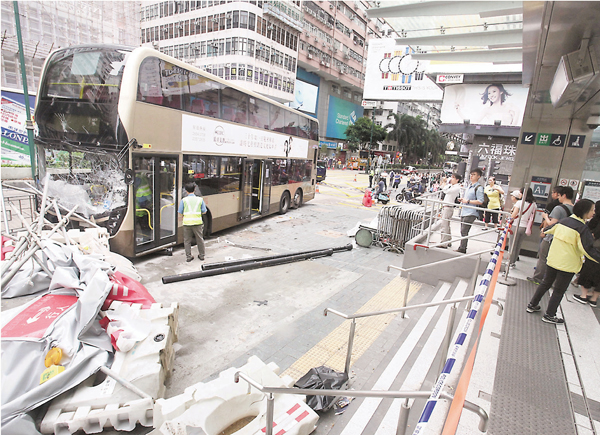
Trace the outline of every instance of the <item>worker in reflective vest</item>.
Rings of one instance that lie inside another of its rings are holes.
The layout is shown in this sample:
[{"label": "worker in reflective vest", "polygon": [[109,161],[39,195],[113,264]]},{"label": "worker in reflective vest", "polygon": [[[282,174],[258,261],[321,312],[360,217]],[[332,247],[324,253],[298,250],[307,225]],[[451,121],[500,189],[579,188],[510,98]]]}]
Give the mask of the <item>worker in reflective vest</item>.
[{"label": "worker in reflective vest", "polygon": [[183,224],[184,246],[186,257],[186,261],[190,262],[194,259],[191,253],[191,249],[192,237],[195,237],[198,249],[198,258],[203,261],[205,257],[205,247],[203,237],[203,222],[202,215],[207,213],[207,209],[202,197],[196,196],[194,193],[196,187],[195,183],[189,183],[185,185],[187,196],[181,200],[178,211],[183,217]]}]

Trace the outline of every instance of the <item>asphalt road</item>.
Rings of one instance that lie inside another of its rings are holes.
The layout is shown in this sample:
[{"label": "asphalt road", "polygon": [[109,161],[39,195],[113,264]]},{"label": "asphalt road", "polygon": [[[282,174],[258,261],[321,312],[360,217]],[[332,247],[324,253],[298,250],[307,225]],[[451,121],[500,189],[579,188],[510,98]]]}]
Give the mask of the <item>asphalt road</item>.
[{"label": "asphalt road", "polygon": [[[171,258],[159,253],[135,260],[135,264],[147,288],[157,301],[165,303],[178,302],[180,307],[179,339],[173,373],[167,384],[167,397],[182,393],[185,387],[208,378],[231,366],[231,363],[269,337],[284,329],[362,276],[362,272],[349,272],[346,268],[332,266],[331,261],[352,264],[358,255],[364,255],[366,248],[335,254],[330,261],[319,259],[168,284],[162,284],[161,277],[200,270],[199,259],[186,264],[183,246],[178,246]],[[367,225],[376,218],[380,206],[364,207],[361,202],[364,190],[368,185],[368,175],[355,171],[333,170],[328,172],[327,179],[320,186],[316,198],[282,216],[276,215],[254,221],[216,234],[206,241],[206,263],[298,252],[317,249],[344,246],[355,240],[346,233],[360,223]],[[382,249],[372,248],[373,253]]]}]

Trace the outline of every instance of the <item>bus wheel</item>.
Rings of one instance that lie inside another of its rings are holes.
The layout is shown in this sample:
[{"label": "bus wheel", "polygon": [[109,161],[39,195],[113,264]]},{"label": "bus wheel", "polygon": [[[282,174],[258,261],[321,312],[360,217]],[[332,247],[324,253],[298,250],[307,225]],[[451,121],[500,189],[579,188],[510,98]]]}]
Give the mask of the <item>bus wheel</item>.
[{"label": "bus wheel", "polygon": [[295,194],[294,197],[294,208],[300,208],[303,202],[303,194],[301,190],[302,189],[297,189]]},{"label": "bus wheel", "polygon": [[285,192],[282,196],[280,200],[279,210],[279,214],[283,215],[283,214],[287,213],[290,207],[290,196],[288,192]]}]

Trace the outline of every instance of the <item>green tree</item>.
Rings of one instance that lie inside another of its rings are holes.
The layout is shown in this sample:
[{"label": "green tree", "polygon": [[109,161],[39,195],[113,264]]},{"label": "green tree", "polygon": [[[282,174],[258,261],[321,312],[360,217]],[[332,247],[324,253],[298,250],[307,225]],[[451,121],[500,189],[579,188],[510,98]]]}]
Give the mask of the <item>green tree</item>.
[{"label": "green tree", "polygon": [[420,143],[422,135],[422,126],[418,119],[406,114],[392,114],[394,122],[385,126],[386,129],[391,129],[387,134],[387,139],[391,141],[396,141],[398,145],[398,150],[402,153],[404,162],[409,161],[415,152],[414,148]]},{"label": "green tree", "polygon": [[348,147],[351,151],[356,151],[359,149],[368,149],[371,142],[371,136],[374,145],[382,141],[386,138],[386,132],[384,128],[378,125],[374,125],[371,119],[367,117],[361,117],[353,124],[349,125],[345,131],[345,134],[349,142]]}]

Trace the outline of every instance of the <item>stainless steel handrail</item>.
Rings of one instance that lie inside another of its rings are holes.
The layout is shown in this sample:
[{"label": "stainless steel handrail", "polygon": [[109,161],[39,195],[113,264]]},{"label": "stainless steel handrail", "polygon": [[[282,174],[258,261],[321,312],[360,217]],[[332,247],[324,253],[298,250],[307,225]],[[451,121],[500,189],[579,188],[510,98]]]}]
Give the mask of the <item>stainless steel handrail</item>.
[{"label": "stainless steel handrail", "polygon": [[487,249],[485,250],[472,253],[468,254],[462,254],[461,256],[453,257],[426,264],[416,266],[409,268],[404,268],[392,265],[388,265],[387,270],[394,269],[398,270],[402,272],[408,272],[422,268],[430,267],[436,265],[453,262],[462,259],[466,257],[477,256],[491,252]]},{"label": "stainless steel handrail", "polygon": [[[274,394],[286,394],[315,396],[341,396],[342,390],[318,389],[320,390],[282,387],[267,387],[260,384],[243,372],[237,371],[234,375],[234,382],[238,383],[241,378],[249,384],[249,388],[253,387],[267,395],[267,405],[265,427],[266,435],[272,435],[273,431],[274,407]],[[394,391],[372,390],[343,390],[343,395],[350,397],[402,398],[430,398],[431,391]],[[479,427],[480,431],[486,432],[489,418],[486,411],[476,404],[465,400],[463,407],[478,414],[480,418]],[[452,401],[455,397],[445,392],[441,392],[440,397],[444,399]]]}]

